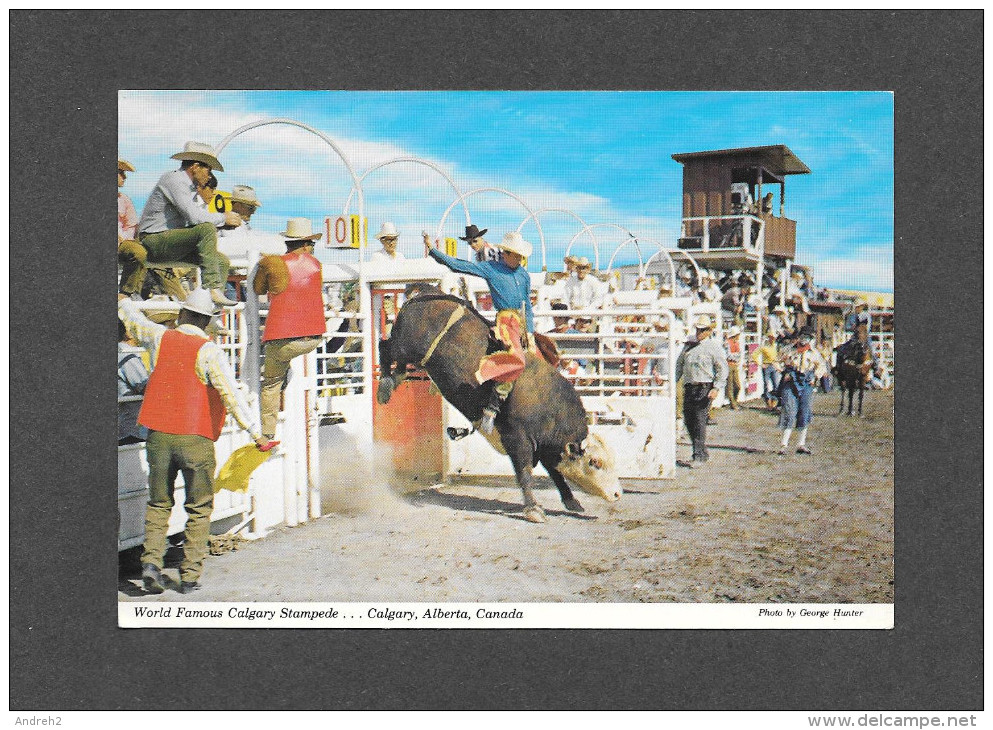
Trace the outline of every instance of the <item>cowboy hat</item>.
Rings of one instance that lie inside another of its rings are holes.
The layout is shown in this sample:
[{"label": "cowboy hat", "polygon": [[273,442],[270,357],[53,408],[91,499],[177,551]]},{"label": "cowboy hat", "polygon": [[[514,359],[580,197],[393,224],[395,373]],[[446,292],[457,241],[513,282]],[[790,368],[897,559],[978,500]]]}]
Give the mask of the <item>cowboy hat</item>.
[{"label": "cowboy hat", "polygon": [[135,172],[135,169],[132,164],[127,161],[123,159],[119,158],[118,163],[118,171],[122,171]]},{"label": "cowboy hat", "polygon": [[706,330],[713,329],[715,325],[712,319],[706,315],[699,315],[694,320],[694,325],[697,330]]},{"label": "cowboy hat", "polygon": [[191,141],[186,142],[182,151],[171,156],[171,159],[196,161],[209,166],[213,170],[223,172],[224,170],[219,161],[213,147],[204,143]]},{"label": "cowboy hat", "polygon": [[291,240],[314,241],[322,237],[323,233],[312,233],[312,227],[310,219],[302,217],[288,219],[286,231],[279,233],[285,238]]},{"label": "cowboy hat", "polygon": [[257,198],[253,187],[243,185],[233,185],[232,192],[230,198],[231,202],[239,202],[257,207],[261,207],[261,203]]},{"label": "cowboy hat", "polygon": [[532,252],[532,244],[524,240],[519,232],[514,232],[506,233],[501,243],[497,244],[497,248],[514,253],[518,254],[525,258],[530,256]]},{"label": "cowboy hat", "polygon": [[584,268],[591,269],[592,265],[587,257],[580,257],[574,261],[577,268]]},{"label": "cowboy hat", "polygon": [[374,236],[377,240],[381,240],[384,238],[399,238],[399,234],[395,226],[392,222],[385,222],[381,224],[381,230]]},{"label": "cowboy hat", "polygon": [[197,288],[189,294],[181,305],[181,309],[185,309],[195,313],[207,316],[213,316],[216,308],[209,292],[202,288]]},{"label": "cowboy hat", "polygon": [[727,337],[736,337],[740,335],[742,330],[737,326],[733,326],[728,329],[727,333]]},{"label": "cowboy hat", "polygon": [[480,230],[475,224],[466,225],[465,232],[465,236],[459,238],[464,241],[469,241],[481,237],[487,233],[488,229],[484,229]]}]

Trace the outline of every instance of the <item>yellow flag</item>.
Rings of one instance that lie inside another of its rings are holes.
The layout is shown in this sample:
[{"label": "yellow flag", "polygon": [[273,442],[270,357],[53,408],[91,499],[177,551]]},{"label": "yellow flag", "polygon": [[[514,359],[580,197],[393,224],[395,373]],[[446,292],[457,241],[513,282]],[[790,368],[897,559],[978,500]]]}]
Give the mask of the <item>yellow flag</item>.
[{"label": "yellow flag", "polygon": [[253,442],[234,451],[220,469],[214,482],[213,490],[215,494],[224,489],[235,492],[248,490],[250,475],[271,456],[272,450],[261,452]]}]

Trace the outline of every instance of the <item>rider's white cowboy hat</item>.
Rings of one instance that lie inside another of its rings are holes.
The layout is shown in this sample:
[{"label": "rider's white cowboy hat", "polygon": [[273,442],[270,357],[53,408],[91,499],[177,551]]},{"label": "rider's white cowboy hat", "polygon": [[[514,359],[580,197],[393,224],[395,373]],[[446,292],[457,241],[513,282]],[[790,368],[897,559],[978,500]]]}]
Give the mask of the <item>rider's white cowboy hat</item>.
[{"label": "rider's white cowboy hat", "polygon": [[302,217],[288,219],[286,231],[280,233],[280,235],[289,240],[297,240],[312,241],[322,238],[322,233],[313,233],[310,219]]},{"label": "rider's white cowboy hat", "polygon": [[532,244],[523,239],[520,233],[515,231],[506,234],[501,242],[497,244],[497,248],[518,254],[526,258],[530,256],[532,252]]},{"label": "rider's white cowboy hat", "polygon": [[392,222],[383,222],[380,231],[375,236],[376,239],[381,240],[384,238],[398,238],[399,234],[395,226]]},{"label": "rider's white cowboy hat", "polygon": [[733,326],[728,330],[727,335],[729,337],[736,337],[740,335],[742,330],[737,326]]},{"label": "rider's white cowboy hat", "polygon": [[712,319],[706,315],[698,315],[694,321],[694,325],[697,330],[706,330],[713,329],[715,325]]},{"label": "rider's white cowboy hat", "polygon": [[575,262],[576,268],[582,268],[591,269],[592,265],[587,257],[579,257]]},{"label": "rider's white cowboy hat", "polygon": [[261,204],[256,195],[254,188],[246,185],[233,185],[232,192],[230,198],[231,202],[239,202],[261,208]]},{"label": "rider's white cowboy hat", "polygon": [[201,287],[192,291],[186,298],[180,307],[199,314],[209,316],[213,316],[216,308],[209,292]]},{"label": "rider's white cowboy hat", "polygon": [[204,143],[191,141],[186,142],[182,151],[171,156],[171,159],[184,160],[190,160],[202,163],[209,166],[213,170],[223,172],[224,170],[219,161],[213,147]]},{"label": "rider's white cowboy hat", "polygon": [[125,160],[119,157],[118,164],[118,171],[136,172],[132,164]]}]

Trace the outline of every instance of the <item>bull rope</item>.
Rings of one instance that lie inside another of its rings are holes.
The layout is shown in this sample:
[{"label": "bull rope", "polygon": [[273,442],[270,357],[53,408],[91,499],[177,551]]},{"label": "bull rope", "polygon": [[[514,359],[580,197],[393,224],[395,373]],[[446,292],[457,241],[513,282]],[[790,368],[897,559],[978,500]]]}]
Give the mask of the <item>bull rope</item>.
[{"label": "bull rope", "polygon": [[467,311],[465,307],[460,305],[450,316],[445,326],[434,339],[428,349],[425,355],[420,362],[420,367],[424,367],[433,354],[436,348],[442,339],[447,333],[462,317]]}]

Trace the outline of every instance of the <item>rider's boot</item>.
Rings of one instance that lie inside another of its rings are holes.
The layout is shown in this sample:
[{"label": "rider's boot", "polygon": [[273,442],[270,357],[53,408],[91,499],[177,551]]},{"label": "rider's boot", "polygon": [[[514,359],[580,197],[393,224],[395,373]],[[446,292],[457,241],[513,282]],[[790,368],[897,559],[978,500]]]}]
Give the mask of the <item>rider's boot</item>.
[{"label": "rider's boot", "polygon": [[495,383],[490,395],[489,403],[484,407],[482,418],[478,429],[483,433],[488,435],[493,433],[495,419],[513,386],[512,382]]}]

